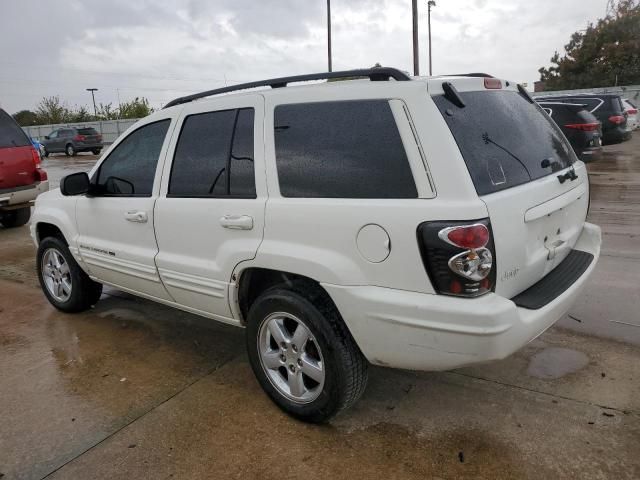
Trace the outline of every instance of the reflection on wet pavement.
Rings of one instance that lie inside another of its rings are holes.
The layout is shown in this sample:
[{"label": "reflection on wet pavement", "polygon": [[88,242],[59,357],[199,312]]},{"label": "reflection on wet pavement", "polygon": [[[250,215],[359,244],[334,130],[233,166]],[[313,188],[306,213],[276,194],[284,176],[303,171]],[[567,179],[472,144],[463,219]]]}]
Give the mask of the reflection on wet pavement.
[{"label": "reflection on wet pavement", "polygon": [[100,157],[92,154],[80,153],[73,157],[68,157],[63,154],[53,154],[45,158],[42,162],[43,167],[47,172],[51,189],[58,188],[60,181],[63,177],[72,173],[83,171],[89,171]]}]

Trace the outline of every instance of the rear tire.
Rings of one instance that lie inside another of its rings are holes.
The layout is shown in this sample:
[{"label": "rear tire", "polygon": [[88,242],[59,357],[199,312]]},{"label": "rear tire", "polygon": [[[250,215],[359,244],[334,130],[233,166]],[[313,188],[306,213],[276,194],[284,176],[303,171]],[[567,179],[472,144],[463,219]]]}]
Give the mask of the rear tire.
[{"label": "rear tire", "polygon": [[99,155],[101,153],[101,149],[93,149],[92,152],[95,155]]},{"label": "rear tire", "polygon": [[62,311],[72,313],[84,311],[96,304],[102,294],[102,284],[93,281],[79,266],[71,254],[66,244],[60,239],[56,237],[47,237],[40,242],[37,254],[37,266],[38,276],[42,290],[49,301],[54,307]]},{"label": "rear tire", "polygon": [[67,144],[65,147],[65,154],[68,156],[74,156],[76,155],[76,151],[74,146],[71,144]]},{"label": "rear tire", "polygon": [[14,210],[10,210],[0,213],[0,223],[6,228],[10,228],[19,227],[25,225],[29,221],[31,214],[31,207],[25,207],[18,209]]},{"label": "rear tire", "polygon": [[[264,390],[281,409],[299,420],[314,423],[325,422],[357,401],[366,388],[368,364],[331,301],[319,293],[275,287],[264,292],[251,306],[247,319],[246,342],[250,363],[256,377]],[[283,335],[280,342],[275,337]]]}]

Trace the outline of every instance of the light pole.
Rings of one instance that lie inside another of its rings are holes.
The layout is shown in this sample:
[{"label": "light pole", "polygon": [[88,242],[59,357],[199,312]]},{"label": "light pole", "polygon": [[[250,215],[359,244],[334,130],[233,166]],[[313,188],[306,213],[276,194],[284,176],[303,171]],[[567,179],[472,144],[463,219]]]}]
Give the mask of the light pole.
[{"label": "light pole", "polygon": [[430,18],[431,8],[436,6],[435,0],[430,0],[427,2],[428,10],[428,36],[429,46],[428,44],[429,50],[428,52],[429,56],[429,75],[432,76],[432,51],[431,28],[431,22]]},{"label": "light pole", "polygon": [[331,27],[331,13],[330,0],[327,0],[327,36],[328,44],[327,42],[328,51],[327,49],[328,61],[328,71],[331,72],[332,70],[332,50]]},{"label": "light pole", "polygon": [[96,88],[87,88],[86,90],[91,92],[93,102],[94,110],[94,116],[97,120],[97,110],[95,100],[94,92],[99,90]]},{"label": "light pole", "polygon": [[417,0],[412,0],[412,10],[413,32],[413,64],[414,76],[419,76],[419,55],[418,32],[418,9]]}]

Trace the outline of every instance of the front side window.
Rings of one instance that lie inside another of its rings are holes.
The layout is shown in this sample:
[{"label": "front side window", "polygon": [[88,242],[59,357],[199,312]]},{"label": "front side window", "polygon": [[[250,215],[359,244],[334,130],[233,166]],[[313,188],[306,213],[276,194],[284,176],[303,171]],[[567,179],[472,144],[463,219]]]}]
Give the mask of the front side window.
[{"label": "front side window", "polygon": [[229,196],[239,198],[256,198],[254,163],[254,108],[243,108],[190,115],[185,119],[176,148],[171,173],[168,196],[173,197],[191,197],[200,198]]},{"label": "front side window", "polygon": [[418,194],[405,150],[388,100],[360,100],[280,105],[275,110],[275,133],[276,161],[281,194],[285,197],[328,198],[417,198]]},{"label": "front side window", "polygon": [[151,196],[156,169],[161,149],[171,120],[167,119],[146,125],[136,130],[119,143],[101,165],[97,173],[95,185],[97,195],[118,196]]}]

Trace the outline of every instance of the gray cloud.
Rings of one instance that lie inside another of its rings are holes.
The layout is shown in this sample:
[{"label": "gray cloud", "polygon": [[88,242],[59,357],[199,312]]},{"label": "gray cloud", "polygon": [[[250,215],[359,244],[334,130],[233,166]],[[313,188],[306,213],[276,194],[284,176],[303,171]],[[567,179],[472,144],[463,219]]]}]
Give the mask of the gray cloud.
[{"label": "gray cloud", "polygon": [[[10,112],[34,107],[42,96],[58,94],[72,105],[89,105],[90,97],[85,88],[98,87],[97,101],[105,103],[145,96],[157,107],[174,97],[230,83],[326,69],[325,0],[116,0],[71,0],[65,2],[22,0],[18,2],[3,2],[0,24],[0,104]],[[604,13],[606,1],[552,0],[503,2],[496,0],[443,0],[432,10],[434,73],[486,71],[518,81],[531,81],[537,79],[537,69],[547,63],[554,50],[562,48],[571,33]],[[377,62],[411,70],[411,13],[409,0],[333,0],[334,68],[369,66]],[[422,72],[426,72],[426,2],[420,1],[420,39]]]}]

